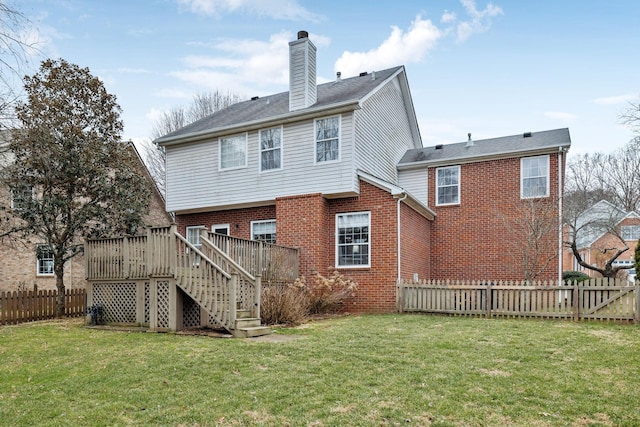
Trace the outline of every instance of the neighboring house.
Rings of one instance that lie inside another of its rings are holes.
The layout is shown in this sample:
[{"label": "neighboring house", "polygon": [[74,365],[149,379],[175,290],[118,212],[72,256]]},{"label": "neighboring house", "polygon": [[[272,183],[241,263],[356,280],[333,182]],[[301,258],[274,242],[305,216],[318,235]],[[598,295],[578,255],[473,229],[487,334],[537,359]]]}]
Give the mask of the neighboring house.
[{"label": "neighboring house", "polygon": [[[39,242],[36,236],[26,239],[7,237],[0,239],[0,253],[2,253],[2,262],[0,262],[0,291],[10,291],[22,289],[31,290],[36,286],[40,289],[56,289],[53,266],[53,257],[44,242]],[[149,211],[145,218],[145,222],[151,225],[169,225],[172,221],[171,216],[167,214],[164,208],[165,202],[144,165],[140,156],[134,145],[130,144],[140,162],[139,174],[143,174],[148,178],[148,182],[153,188]],[[20,192],[13,192],[6,188],[0,186],[0,210],[2,210],[2,218],[11,221],[15,221],[13,214],[20,206],[20,200],[24,197],[32,197],[32,189],[26,189]],[[65,269],[65,285],[67,289],[82,288],[86,287],[86,280],[84,258],[81,254],[71,259]],[[0,166],[10,160],[10,156],[6,149],[9,132],[3,130],[0,142]]]},{"label": "neighboring house", "polygon": [[[601,200],[586,210],[576,219],[575,228],[579,230],[577,234],[576,245],[581,256],[586,263],[603,269],[605,264],[613,255],[613,250],[623,249],[624,245],[620,239],[622,238],[629,249],[623,253],[613,262],[613,266],[630,266],[634,264],[635,248],[640,238],[640,215],[634,211],[628,212],[605,200]],[[600,277],[599,273],[579,265],[571,249],[566,247],[563,252],[563,264],[566,270],[580,271],[592,277]],[[618,275],[625,277],[629,275],[630,271],[625,270]],[[570,233],[567,227],[564,232]],[[619,239],[615,234],[619,235]]]},{"label": "neighboring house", "polygon": [[156,140],[166,150],[167,210],[175,213],[178,229],[192,244],[198,244],[198,227],[246,239],[257,239],[300,248],[300,274],[305,276],[335,268],[359,283],[358,293],[347,309],[353,311],[393,311],[396,305],[396,279],[523,279],[520,269],[514,266],[505,239],[524,240],[509,224],[529,202],[542,200],[553,212],[554,230],[546,256],[554,261],[541,272],[541,278],[558,279],[561,269],[558,254],[561,249],[558,202],[562,193],[565,153],[571,144],[568,129],[532,133],[472,142],[423,148],[405,70],[402,66],[351,77],[316,85],[316,48],[302,31],[290,45],[290,91],[236,104]]}]

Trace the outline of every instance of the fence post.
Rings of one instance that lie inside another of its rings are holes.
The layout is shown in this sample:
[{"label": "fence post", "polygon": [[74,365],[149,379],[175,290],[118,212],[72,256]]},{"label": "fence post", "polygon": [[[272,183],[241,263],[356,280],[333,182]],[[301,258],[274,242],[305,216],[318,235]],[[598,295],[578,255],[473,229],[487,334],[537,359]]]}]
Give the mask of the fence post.
[{"label": "fence post", "polygon": [[580,313],[579,306],[580,308],[579,293],[579,289],[578,284],[579,283],[575,282],[573,288],[572,295],[573,303],[573,307],[574,321],[579,321],[580,317]]},{"label": "fence post", "polygon": [[635,306],[634,319],[634,323],[636,324],[640,323],[640,283],[636,281],[635,290]]},{"label": "fence post", "polygon": [[398,279],[397,281],[396,292],[396,304],[397,310],[400,314],[404,312],[403,289],[404,283],[402,279]]},{"label": "fence post", "polygon": [[491,318],[492,297],[492,283],[488,283],[490,284],[487,284],[485,289],[486,295],[485,302],[486,300],[486,318]]}]

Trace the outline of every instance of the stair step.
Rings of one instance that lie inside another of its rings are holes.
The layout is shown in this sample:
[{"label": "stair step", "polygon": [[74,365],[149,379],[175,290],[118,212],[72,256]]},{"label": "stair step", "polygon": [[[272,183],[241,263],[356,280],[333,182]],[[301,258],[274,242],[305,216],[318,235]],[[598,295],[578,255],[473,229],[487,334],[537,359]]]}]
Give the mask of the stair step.
[{"label": "stair step", "polygon": [[271,334],[272,330],[266,326],[256,326],[254,327],[248,327],[238,328],[232,331],[233,336],[237,338],[246,338],[257,337]]},{"label": "stair step", "polygon": [[257,327],[261,325],[261,319],[259,318],[238,318],[236,319],[236,323],[235,325],[236,329],[252,327]]},{"label": "stair step", "polygon": [[251,318],[252,316],[252,311],[248,309],[239,309],[237,310],[236,311],[236,318],[238,319],[242,319]]}]

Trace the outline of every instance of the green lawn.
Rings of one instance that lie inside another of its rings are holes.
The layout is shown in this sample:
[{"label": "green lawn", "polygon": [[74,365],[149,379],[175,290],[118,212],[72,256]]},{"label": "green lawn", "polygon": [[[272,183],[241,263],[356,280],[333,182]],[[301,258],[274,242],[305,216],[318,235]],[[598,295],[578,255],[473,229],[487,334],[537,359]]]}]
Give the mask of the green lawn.
[{"label": "green lawn", "polygon": [[299,328],[276,330],[276,342],[165,334],[116,332],[84,328],[77,320],[0,327],[0,425],[82,425],[281,426],[351,426],[366,425],[467,426],[640,426],[640,327],[632,325],[438,317],[414,315],[353,316],[313,322]]}]

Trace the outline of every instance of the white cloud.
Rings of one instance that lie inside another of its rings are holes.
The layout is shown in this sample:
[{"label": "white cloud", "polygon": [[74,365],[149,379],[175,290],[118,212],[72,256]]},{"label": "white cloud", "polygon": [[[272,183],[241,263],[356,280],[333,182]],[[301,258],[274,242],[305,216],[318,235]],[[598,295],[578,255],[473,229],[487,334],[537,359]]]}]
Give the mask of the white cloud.
[{"label": "white cloud", "polygon": [[170,75],[190,84],[202,91],[222,88],[241,95],[263,95],[263,93],[255,93],[257,89],[271,87],[275,85],[286,85],[288,81],[288,42],[293,39],[293,34],[284,31],[271,36],[268,41],[264,41],[249,39],[226,39],[207,46],[220,52],[216,55],[194,55],[183,58],[184,69],[172,72]]},{"label": "white cloud", "polygon": [[248,13],[260,16],[266,16],[271,18],[295,21],[306,21],[317,22],[323,19],[322,17],[310,11],[302,6],[295,0],[271,0],[267,1],[261,0],[177,0],[178,4],[194,13],[212,16],[220,16],[227,13],[233,13],[237,12]]},{"label": "white cloud", "polygon": [[457,28],[457,39],[459,42],[463,42],[473,34],[487,31],[491,26],[491,18],[503,14],[503,10],[492,3],[488,3],[484,10],[479,10],[477,9],[475,0],[460,0],[471,20],[458,23]]},{"label": "white cloud", "polygon": [[570,122],[574,121],[577,117],[575,114],[564,112],[558,112],[550,111],[548,112],[544,112],[544,116],[551,119],[555,120],[559,120],[565,122]]},{"label": "white cloud", "polygon": [[457,16],[454,12],[450,12],[445,10],[445,11],[441,17],[441,22],[445,24],[449,24],[454,22],[457,18]]},{"label": "white cloud", "polygon": [[624,95],[613,96],[607,97],[603,97],[594,99],[593,102],[600,105],[612,105],[626,103],[633,100],[637,98],[635,95],[626,94]]},{"label": "white cloud", "polygon": [[421,61],[435,45],[438,40],[444,34],[429,20],[424,20],[419,14],[406,32],[396,26],[392,26],[391,34],[380,46],[367,52],[344,52],[335,65],[335,71],[340,71],[346,78],[364,71],[378,70],[401,64]]}]

